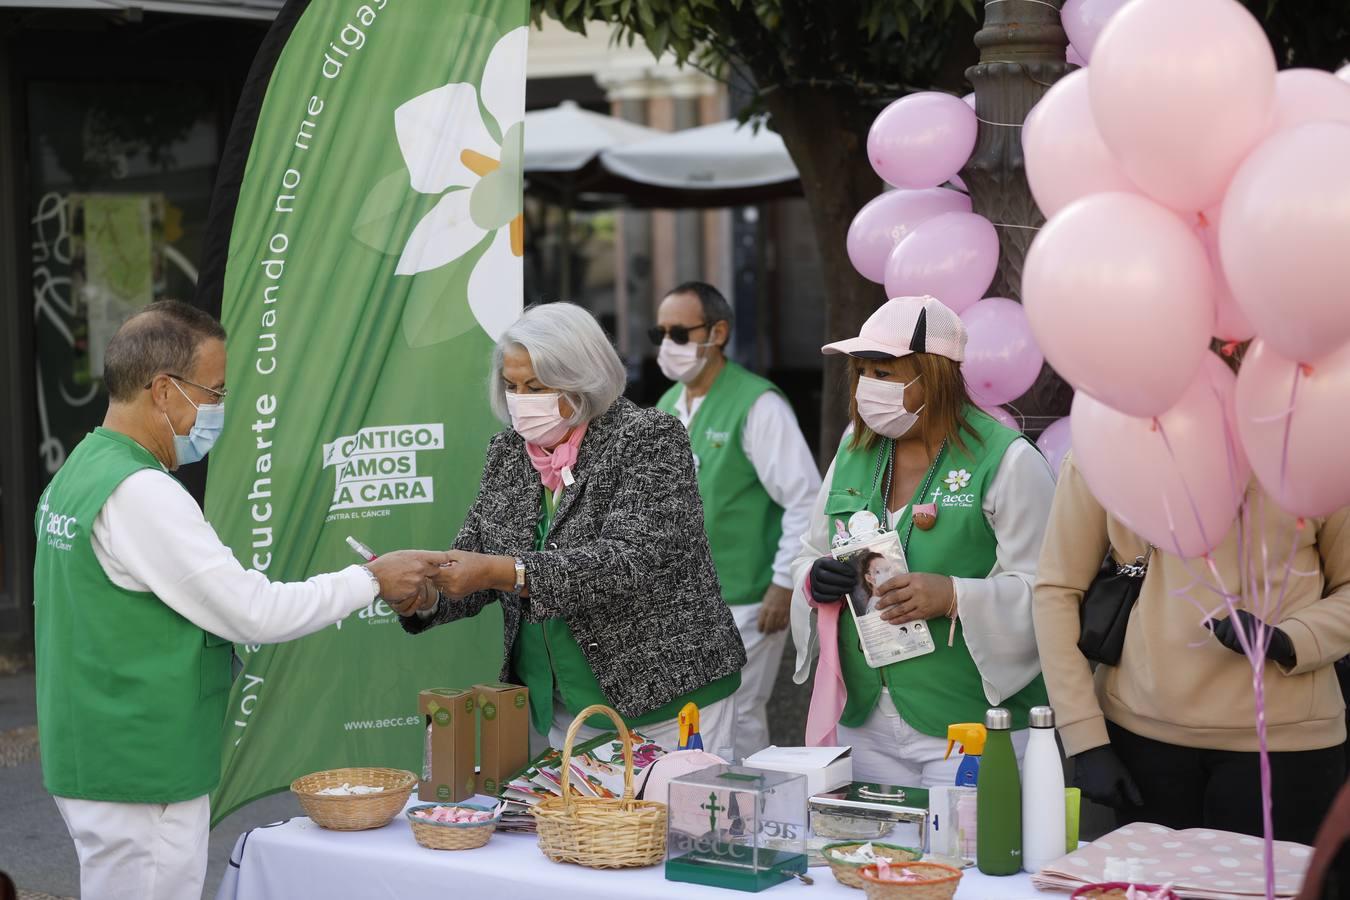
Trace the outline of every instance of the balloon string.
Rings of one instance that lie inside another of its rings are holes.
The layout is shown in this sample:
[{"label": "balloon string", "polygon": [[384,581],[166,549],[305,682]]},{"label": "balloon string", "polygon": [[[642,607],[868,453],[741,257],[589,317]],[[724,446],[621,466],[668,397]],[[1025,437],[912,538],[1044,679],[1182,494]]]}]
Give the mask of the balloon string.
[{"label": "balloon string", "polygon": [[978,121],[984,124],[1000,127],[1005,127],[1020,128],[1024,127],[1024,123],[1002,123],[984,119],[977,115],[976,117]]},{"label": "balloon string", "polygon": [[[1047,6],[1053,9],[1057,12],[1061,12],[1058,6],[1045,0],[1021,0],[1021,2],[1035,3],[1040,5]],[[986,0],[985,4],[986,8],[997,3],[1006,2],[1012,2],[1012,0]]]},{"label": "balloon string", "polygon": [[991,223],[994,227],[1011,228],[1037,231],[1041,230],[1041,226],[1032,226],[1007,223]]}]

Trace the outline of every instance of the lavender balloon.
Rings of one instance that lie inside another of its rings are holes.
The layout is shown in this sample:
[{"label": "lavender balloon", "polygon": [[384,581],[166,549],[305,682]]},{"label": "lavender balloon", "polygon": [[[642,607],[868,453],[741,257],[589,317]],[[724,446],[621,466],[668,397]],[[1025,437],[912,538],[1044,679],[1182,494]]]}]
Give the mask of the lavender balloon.
[{"label": "lavender balloon", "polygon": [[980,406],[981,410],[993,418],[1001,424],[1016,431],[1022,430],[1019,422],[1011,413],[999,406]]},{"label": "lavender balloon", "polygon": [[1098,38],[1108,22],[1129,0],[1066,0],[1061,12],[1061,22],[1070,41],[1070,52],[1075,51],[1082,61],[1067,60],[1075,64],[1084,65],[1090,60]]},{"label": "lavender balloon", "polygon": [[1089,64],[1087,60],[1071,43],[1066,50],[1066,62],[1071,65],[1081,67],[1085,67]]},{"label": "lavender balloon", "polygon": [[978,124],[974,111],[959,98],[949,94],[929,91],[907,95],[892,103],[878,115],[870,130],[867,144],[868,156],[875,171],[887,183],[899,188],[932,188],[951,180],[967,162],[975,146]]},{"label": "lavender balloon", "polygon": [[949,212],[971,212],[970,197],[948,189],[931,188],[922,190],[898,190],[886,192],[872,200],[859,211],[849,228],[847,236],[847,251],[854,268],[864,277],[876,283],[883,283],[886,262],[892,250],[920,224],[938,215]]},{"label": "lavender balloon", "polygon": [[976,403],[985,406],[996,406],[1013,401],[1032,387],[1043,366],[1044,358],[1034,339],[1025,312],[1019,303],[1003,298],[987,298],[976,303],[961,315],[967,327],[968,338],[962,370],[968,389]]},{"label": "lavender balloon", "polygon": [[1035,443],[1046,458],[1057,477],[1064,458],[1072,446],[1071,421],[1067,416],[1055,421],[1045,429]]},{"label": "lavender balloon", "polygon": [[888,297],[932,295],[958,313],[975,304],[991,285],[998,263],[998,236],[992,224],[982,216],[965,212],[952,212],[937,216],[921,224],[893,250],[886,264],[884,282]]}]

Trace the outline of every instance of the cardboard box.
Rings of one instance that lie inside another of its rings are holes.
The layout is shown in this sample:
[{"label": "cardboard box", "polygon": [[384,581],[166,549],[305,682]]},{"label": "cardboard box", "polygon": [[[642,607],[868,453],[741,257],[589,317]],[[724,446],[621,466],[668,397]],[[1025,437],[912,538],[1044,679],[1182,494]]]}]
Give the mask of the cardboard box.
[{"label": "cardboard box", "polygon": [[791,747],[783,748],[772,746],[745,759],[742,764],[747,767],[803,775],[807,778],[807,794],[811,796],[839,788],[853,781],[851,753],[851,747]]},{"label": "cardboard box", "polygon": [[508,780],[523,769],[529,763],[529,740],[530,718],[528,704],[528,689],[522,686],[500,683],[474,685],[479,713],[480,767],[477,783],[479,793],[495,797]]},{"label": "cardboard box", "polygon": [[421,800],[429,802],[455,802],[467,799],[476,793],[475,762],[476,715],[474,691],[442,688],[422,690],[419,695],[419,708],[424,720],[424,757],[422,777],[418,794]]}]

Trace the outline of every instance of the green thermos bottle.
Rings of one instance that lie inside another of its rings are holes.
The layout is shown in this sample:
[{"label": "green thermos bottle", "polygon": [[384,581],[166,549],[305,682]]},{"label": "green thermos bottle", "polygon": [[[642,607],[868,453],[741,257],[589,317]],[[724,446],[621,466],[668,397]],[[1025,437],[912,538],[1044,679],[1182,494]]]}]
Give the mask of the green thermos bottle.
[{"label": "green thermos bottle", "polygon": [[1021,787],[1018,766],[1011,739],[1012,716],[1008,709],[1001,708],[987,709],[985,720],[987,735],[977,786],[977,867],[982,873],[993,876],[1014,875],[1022,870]]}]

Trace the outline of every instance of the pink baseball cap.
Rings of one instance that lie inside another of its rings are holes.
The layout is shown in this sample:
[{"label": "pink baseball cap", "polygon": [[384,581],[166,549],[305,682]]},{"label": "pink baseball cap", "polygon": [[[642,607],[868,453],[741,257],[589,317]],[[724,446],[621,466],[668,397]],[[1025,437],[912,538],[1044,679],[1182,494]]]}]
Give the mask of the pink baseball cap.
[{"label": "pink baseball cap", "polygon": [[916,353],[928,353],[943,356],[958,362],[963,361],[967,338],[966,328],[957,314],[933,296],[892,298],[875,311],[863,325],[859,336],[825,345],[822,354],[845,354],[862,358],[901,357]]}]

